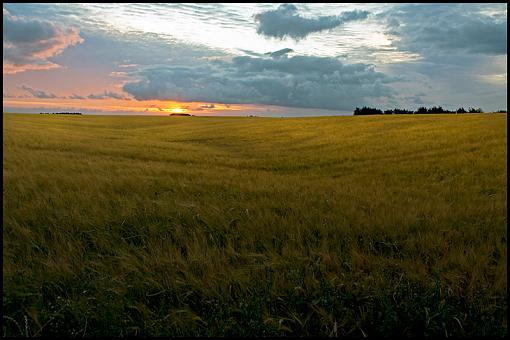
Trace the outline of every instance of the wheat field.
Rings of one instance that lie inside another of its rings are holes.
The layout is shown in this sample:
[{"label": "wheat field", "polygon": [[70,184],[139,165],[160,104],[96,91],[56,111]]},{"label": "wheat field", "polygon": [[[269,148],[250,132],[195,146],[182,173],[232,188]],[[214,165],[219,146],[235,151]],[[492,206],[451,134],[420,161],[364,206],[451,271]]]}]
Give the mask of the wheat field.
[{"label": "wheat field", "polygon": [[301,118],[215,117],[71,116],[12,114],[3,114],[3,336],[271,336],[301,335],[338,336],[440,336],[507,335],[507,114],[361,116]]}]

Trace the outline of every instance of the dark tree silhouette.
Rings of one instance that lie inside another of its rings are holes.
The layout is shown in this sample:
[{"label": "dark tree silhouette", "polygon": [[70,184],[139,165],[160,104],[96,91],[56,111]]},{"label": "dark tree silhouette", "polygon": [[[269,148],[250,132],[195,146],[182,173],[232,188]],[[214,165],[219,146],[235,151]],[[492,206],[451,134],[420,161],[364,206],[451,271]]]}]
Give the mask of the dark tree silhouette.
[{"label": "dark tree silhouette", "polygon": [[426,107],[421,107],[414,113],[419,114],[426,114],[428,112]]},{"label": "dark tree silhouette", "polygon": [[[365,106],[362,108],[355,107],[354,115],[378,115],[382,114],[386,115],[397,114],[445,114],[468,113],[483,113],[483,110],[480,108],[476,109],[471,107],[468,112],[462,107],[456,110],[451,110],[443,109],[442,106],[434,106],[430,108],[424,107],[420,107],[415,111],[404,109],[395,108],[382,111],[382,110],[375,108],[370,108]],[[497,112],[505,112],[507,111],[501,110]]]},{"label": "dark tree silhouette", "polygon": [[354,115],[374,115],[383,114],[382,110],[374,108],[370,108],[365,106],[361,109],[360,110],[357,106],[354,112]]}]

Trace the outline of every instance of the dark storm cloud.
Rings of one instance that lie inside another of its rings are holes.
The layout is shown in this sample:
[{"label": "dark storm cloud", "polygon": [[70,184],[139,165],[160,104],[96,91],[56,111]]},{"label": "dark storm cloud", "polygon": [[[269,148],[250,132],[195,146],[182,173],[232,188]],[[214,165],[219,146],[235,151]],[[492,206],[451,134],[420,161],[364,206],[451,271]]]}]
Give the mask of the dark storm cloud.
[{"label": "dark storm cloud", "polygon": [[282,4],[275,10],[271,10],[259,13],[255,16],[255,20],[258,22],[257,33],[269,37],[273,37],[282,39],[288,36],[295,39],[301,39],[312,33],[334,28],[341,25],[346,22],[351,21],[366,19],[370,12],[357,10],[343,13],[337,16],[322,16],[315,18],[307,18],[299,15],[297,7],[291,4]]},{"label": "dark storm cloud", "polygon": [[374,71],[372,66],[364,64],[345,64],[334,58],[306,56],[271,58],[255,58],[244,56],[233,58],[231,62],[217,61],[197,66],[158,66],[144,69],[137,75],[141,80],[125,84],[123,90],[139,100],[149,100],[154,99],[184,101],[195,101],[236,104],[262,104],[309,108],[338,109],[350,109],[365,102],[363,98],[392,96],[393,92],[386,84],[393,80],[382,73]]},{"label": "dark storm cloud", "polygon": [[6,74],[12,74],[22,72],[28,70],[38,70],[55,68],[59,66],[48,60],[48,58],[61,54],[68,47],[83,42],[83,40],[79,35],[78,30],[74,28],[63,28],[49,22],[40,20],[20,18],[12,15],[3,7],[3,72]]},{"label": "dark storm cloud", "polygon": [[474,53],[492,55],[501,55],[507,53],[507,19],[497,15],[490,16],[479,12],[480,8],[475,4],[418,4],[416,5],[404,5],[393,8],[383,14],[390,33],[397,37],[392,44],[400,49],[427,55],[439,55],[453,52],[466,53]]},{"label": "dark storm cloud", "polygon": [[52,93],[48,93],[41,90],[36,90],[30,87],[25,85],[21,85],[20,88],[30,93],[33,97],[38,98],[44,99],[61,98]]}]

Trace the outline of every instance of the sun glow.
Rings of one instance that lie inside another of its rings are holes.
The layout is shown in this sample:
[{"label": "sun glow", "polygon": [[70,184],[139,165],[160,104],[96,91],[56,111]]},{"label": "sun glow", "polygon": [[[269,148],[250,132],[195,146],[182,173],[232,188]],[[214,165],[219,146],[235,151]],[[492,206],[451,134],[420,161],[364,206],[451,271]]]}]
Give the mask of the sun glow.
[{"label": "sun glow", "polygon": [[187,110],[180,108],[172,108],[170,111],[173,113],[183,113]]},{"label": "sun glow", "polygon": [[[177,102],[154,100],[142,101],[114,99],[115,98],[100,99],[39,98],[27,97],[21,97],[23,92],[15,92],[11,96],[3,98],[4,110],[8,109],[13,112],[67,111],[79,111],[88,114],[98,114],[107,112],[111,114],[144,114],[155,115],[182,114],[187,113],[195,115],[242,115],[246,112],[255,113],[263,111],[264,113],[268,109],[262,106],[247,104],[223,104],[204,102]],[[73,93],[65,93],[66,96],[71,96]]]}]

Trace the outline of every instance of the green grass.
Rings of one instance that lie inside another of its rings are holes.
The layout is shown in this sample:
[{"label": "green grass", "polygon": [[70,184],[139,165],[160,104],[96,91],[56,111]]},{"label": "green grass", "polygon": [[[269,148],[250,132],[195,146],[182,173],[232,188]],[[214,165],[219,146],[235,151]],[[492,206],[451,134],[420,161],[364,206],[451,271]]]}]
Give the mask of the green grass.
[{"label": "green grass", "polygon": [[46,116],[40,115],[3,114],[3,335],[42,336],[121,336],[302,335],[371,336],[375,335],[432,336],[507,335],[507,114],[288,118]]}]

